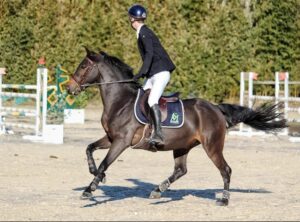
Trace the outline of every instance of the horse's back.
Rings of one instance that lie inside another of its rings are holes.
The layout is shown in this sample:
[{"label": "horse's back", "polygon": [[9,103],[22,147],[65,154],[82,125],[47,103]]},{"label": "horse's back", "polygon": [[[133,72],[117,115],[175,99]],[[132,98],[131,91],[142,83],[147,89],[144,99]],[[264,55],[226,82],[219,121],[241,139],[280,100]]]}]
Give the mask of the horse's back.
[{"label": "horse's back", "polygon": [[217,116],[222,119],[224,119],[224,117],[221,112],[217,105],[213,104],[210,102],[204,99],[198,98],[191,98],[193,99],[188,99],[182,100],[184,105],[185,110],[193,110],[199,113],[200,111],[200,115],[204,115],[204,116],[208,115],[213,116]]},{"label": "horse's back", "polygon": [[183,102],[185,109],[185,119],[187,120],[191,119],[192,121],[196,121],[195,124],[199,124],[198,126],[201,132],[208,131],[208,130],[213,131],[211,130],[215,131],[218,129],[226,129],[226,121],[224,116],[220,110],[217,105],[215,105],[208,101],[200,98],[192,98],[194,99],[189,99],[183,100]]}]

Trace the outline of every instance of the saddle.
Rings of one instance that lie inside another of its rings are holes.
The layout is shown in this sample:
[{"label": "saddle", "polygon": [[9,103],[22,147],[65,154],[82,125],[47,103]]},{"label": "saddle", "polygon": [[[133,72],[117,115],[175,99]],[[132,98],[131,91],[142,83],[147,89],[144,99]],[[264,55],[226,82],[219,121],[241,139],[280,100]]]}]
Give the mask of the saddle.
[{"label": "saddle", "polygon": [[[161,112],[161,121],[163,122],[166,120],[167,116],[167,112],[168,112],[167,108],[167,103],[178,102],[179,100],[179,93],[177,92],[167,96],[162,96],[159,100],[159,108]],[[144,115],[145,116],[149,117],[149,106],[147,102],[150,93],[150,89],[147,89],[143,95],[142,94],[141,100],[139,104],[141,110]]]},{"label": "saddle", "polygon": [[[178,128],[182,126],[184,121],[184,109],[182,101],[179,98],[179,94],[178,92],[167,96],[162,96],[159,100],[159,106],[161,113],[161,115],[162,127],[171,128]],[[150,89],[145,91],[143,89],[139,89],[139,90],[135,105],[135,115],[138,121],[143,124],[150,124],[151,122],[150,112],[150,108],[147,102],[150,93]]]},{"label": "saddle", "polygon": [[[150,112],[150,108],[147,101],[150,93],[150,89],[145,91],[143,89],[139,89],[137,97],[135,102],[134,109],[134,113],[136,118],[140,123],[145,125],[143,131],[143,135],[139,142],[132,147],[134,149],[145,149],[150,151],[155,152],[161,149],[161,147],[157,147],[150,144],[148,138],[150,138],[152,132]],[[174,93],[167,96],[162,96],[159,100],[159,106],[161,113],[162,118],[161,119],[162,122],[161,125],[164,128],[179,128],[183,125],[184,121],[184,107],[182,102],[179,98],[179,93]]]}]

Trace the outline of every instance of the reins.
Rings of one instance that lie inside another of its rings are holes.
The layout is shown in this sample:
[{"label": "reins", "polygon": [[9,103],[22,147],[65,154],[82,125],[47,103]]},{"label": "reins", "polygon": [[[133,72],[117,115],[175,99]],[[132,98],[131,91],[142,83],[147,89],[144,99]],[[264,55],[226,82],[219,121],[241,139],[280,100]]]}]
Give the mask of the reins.
[{"label": "reins", "polygon": [[101,85],[112,84],[121,83],[125,83],[136,82],[135,80],[131,79],[115,81],[104,82],[100,83],[82,84],[80,83],[82,82],[87,78],[87,74],[88,74],[92,71],[94,67],[97,67],[99,73],[97,74],[100,75],[100,73],[101,73],[97,64],[93,63],[90,59],[88,59],[89,63],[89,66],[85,72],[81,81],[77,81],[72,75],[71,77],[74,81],[80,88],[90,86]]},{"label": "reins", "polygon": [[130,79],[126,80],[112,81],[108,82],[96,83],[86,84],[80,85],[83,87],[90,86],[99,85],[112,84],[119,83],[123,83],[136,82],[132,79]]}]

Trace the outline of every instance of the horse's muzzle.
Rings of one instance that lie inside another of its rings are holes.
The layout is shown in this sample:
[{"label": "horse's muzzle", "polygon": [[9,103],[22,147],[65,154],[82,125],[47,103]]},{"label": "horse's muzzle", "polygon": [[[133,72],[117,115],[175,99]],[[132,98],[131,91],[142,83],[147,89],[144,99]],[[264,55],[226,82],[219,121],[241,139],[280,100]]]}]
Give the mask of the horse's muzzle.
[{"label": "horse's muzzle", "polygon": [[72,95],[78,95],[81,91],[81,87],[73,80],[75,79],[70,79],[70,80],[66,85],[67,92]]}]

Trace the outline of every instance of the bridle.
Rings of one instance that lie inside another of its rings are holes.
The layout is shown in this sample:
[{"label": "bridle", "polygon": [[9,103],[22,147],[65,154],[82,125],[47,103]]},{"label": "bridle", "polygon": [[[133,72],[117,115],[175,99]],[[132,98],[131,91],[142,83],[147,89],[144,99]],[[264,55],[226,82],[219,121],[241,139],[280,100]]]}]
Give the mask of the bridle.
[{"label": "bridle", "polygon": [[100,75],[100,70],[97,64],[98,63],[95,63],[91,60],[87,58],[88,62],[87,66],[88,66],[83,75],[82,79],[79,81],[75,79],[74,75],[71,75],[71,79],[76,83],[77,87],[79,87],[80,91],[81,90],[86,86],[82,84],[86,79],[89,73],[96,67],[97,67],[99,72],[98,73],[99,77]]},{"label": "bridle", "polygon": [[88,63],[87,65],[88,67],[85,71],[81,80],[79,81],[75,79],[74,75],[71,76],[71,78],[76,84],[79,89],[82,90],[83,88],[84,87],[96,85],[114,84],[115,83],[124,83],[137,82],[132,79],[123,80],[117,81],[104,82],[100,83],[82,84],[86,79],[89,73],[96,67],[97,67],[98,71],[98,76],[102,75],[101,74],[100,70],[98,66],[98,65],[88,58],[87,57]]}]

